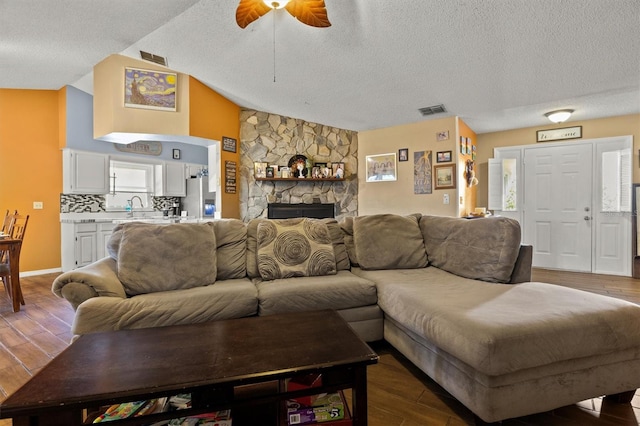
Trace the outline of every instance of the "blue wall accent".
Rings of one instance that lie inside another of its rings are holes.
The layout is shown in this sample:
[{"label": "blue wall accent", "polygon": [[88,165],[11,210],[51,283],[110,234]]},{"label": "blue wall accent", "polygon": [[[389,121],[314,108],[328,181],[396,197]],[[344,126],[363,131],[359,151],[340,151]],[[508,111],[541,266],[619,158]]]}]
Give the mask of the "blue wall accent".
[{"label": "blue wall accent", "polygon": [[[207,165],[207,147],[175,142],[162,142],[162,153],[158,156],[122,152],[117,150],[113,143],[93,139],[93,96],[72,86],[66,86],[67,92],[66,131],[67,137],[66,146],[73,149],[117,155],[122,156],[143,158],[147,160],[155,159],[159,160],[174,161]],[[172,152],[176,148],[181,150],[181,160],[173,160]]]}]

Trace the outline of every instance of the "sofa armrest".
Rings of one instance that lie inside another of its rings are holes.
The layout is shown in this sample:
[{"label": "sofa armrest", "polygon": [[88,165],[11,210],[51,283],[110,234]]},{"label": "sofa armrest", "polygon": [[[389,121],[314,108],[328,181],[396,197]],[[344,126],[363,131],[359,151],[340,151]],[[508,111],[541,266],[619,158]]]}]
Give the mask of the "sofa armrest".
[{"label": "sofa armrest", "polygon": [[511,278],[509,282],[515,284],[515,283],[530,282],[532,275],[531,268],[532,270],[532,261],[533,247],[530,245],[521,245],[517,259],[515,263]]},{"label": "sofa armrest", "polygon": [[108,256],[91,264],[62,274],[55,279],[52,285],[52,291],[59,297],[66,299],[72,306],[75,311],[82,302],[88,299],[94,297],[104,296],[126,298],[126,294],[123,286],[117,276],[117,262]]}]

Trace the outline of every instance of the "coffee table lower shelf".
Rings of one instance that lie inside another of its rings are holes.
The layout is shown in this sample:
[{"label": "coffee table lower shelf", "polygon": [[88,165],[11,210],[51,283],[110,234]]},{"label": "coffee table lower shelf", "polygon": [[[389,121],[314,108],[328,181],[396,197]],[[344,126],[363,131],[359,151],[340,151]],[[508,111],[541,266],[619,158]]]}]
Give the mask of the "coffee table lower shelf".
[{"label": "coffee table lower shelf", "polygon": [[[232,426],[292,426],[296,425],[313,426],[321,422],[302,423],[288,423],[288,416],[287,405],[284,401],[277,404],[269,403],[253,406],[249,409],[231,411]],[[324,426],[352,426],[353,424],[349,402],[345,399],[343,391],[339,391],[344,407],[344,418],[331,421],[325,421],[320,423]],[[93,421],[107,410],[110,406],[104,406],[94,411],[83,414],[85,425],[93,424]],[[276,389],[278,384],[262,384],[254,386],[252,392],[268,389],[270,387]],[[173,418],[180,418],[184,416],[183,410],[174,410],[167,413]],[[135,421],[140,421],[144,424],[149,424],[150,420],[140,415]]]}]

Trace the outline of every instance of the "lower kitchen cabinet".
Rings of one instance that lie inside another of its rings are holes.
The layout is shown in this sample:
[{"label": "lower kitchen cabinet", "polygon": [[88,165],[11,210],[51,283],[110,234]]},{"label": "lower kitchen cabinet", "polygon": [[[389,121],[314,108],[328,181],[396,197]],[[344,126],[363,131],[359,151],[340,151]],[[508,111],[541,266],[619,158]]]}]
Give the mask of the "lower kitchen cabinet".
[{"label": "lower kitchen cabinet", "polygon": [[100,223],[93,222],[89,223],[61,223],[62,257],[62,268],[64,272],[87,265],[108,255],[106,246],[115,224],[108,222]]}]

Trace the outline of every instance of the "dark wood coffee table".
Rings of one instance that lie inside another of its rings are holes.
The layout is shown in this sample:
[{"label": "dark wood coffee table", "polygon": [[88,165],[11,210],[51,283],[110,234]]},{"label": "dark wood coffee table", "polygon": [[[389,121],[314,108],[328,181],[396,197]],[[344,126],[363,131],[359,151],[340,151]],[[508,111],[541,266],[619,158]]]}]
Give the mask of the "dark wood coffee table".
[{"label": "dark wood coffee table", "polygon": [[[200,324],[120,331],[83,335],[0,405],[0,418],[13,418],[13,425],[81,425],[90,410],[107,405],[186,393],[192,393],[192,409],[180,411],[179,417],[227,408],[242,410],[259,405],[281,406],[282,400],[318,393],[352,388],[353,425],[367,425],[367,393],[366,366],[377,362],[379,356],[364,343],[338,314],[331,310],[219,321]],[[322,373],[322,387],[288,392],[282,385],[285,379],[314,372]],[[147,424],[177,416],[175,412],[112,422],[108,424]],[[278,383],[265,391],[264,383]],[[258,392],[246,391],[252,387],[264,389]]]}]

